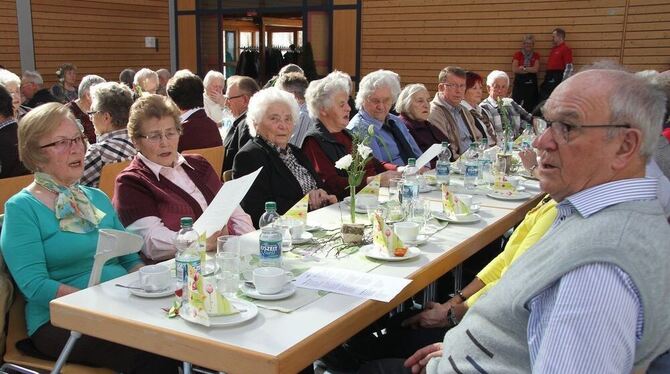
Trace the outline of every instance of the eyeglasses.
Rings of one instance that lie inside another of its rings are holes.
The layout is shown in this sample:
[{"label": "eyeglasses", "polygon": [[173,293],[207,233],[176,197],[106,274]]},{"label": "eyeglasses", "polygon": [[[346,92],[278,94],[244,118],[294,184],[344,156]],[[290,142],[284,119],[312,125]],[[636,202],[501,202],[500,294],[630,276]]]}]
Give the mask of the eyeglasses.
[{"label": "eyeglasses", "polygon": [[69,139],[63,139],[44,145],[40,146],[41,149],[52,147],[59,152],[63,152],[71,149],[74,144],[81,145],[85,144],[85,139],[86,139],[84,135],[80,135],[76,137]]},{"label": "eyeglasses", "polygon": [[86,113],[91,120],[93,119],[94,115],[100,112],[101,111],[88,111],[90,112],[86,112]]},{"label": "eyeglasses", "polygon": [[570,140],[570,134],[577,130],[585,129],[602,128],[630,128],[631,126],[627,124],[622,124],[614,125],[610,124],[600,125],[577,125],[569,124],[558,121],[546,121],[546,129],[552,129],[555,139],[560,143],[568,143]]},{"label": "eyeglasses", "polygon": [[230,100],[242,97],[242,96],[246,96],[244,94],[240,94],[240,95],[231,96],[223,95],[224,99],[226,100]]},{"label": "eyeglasses", "polygon": [[464,89],[466,88],[466,84],[461,84],[447,83],[443,83],[446,87],[451,88]]},{"label": "eyeglasses", "polygon": [[167,140],[173,140],[177,138],[181,135],[181,131],[176,129],[166,130],[164,133],[159,132],[153,133],[149,135],[138,135],[139,138],[143,138],[152,143],[159,143],[163,137]]},{"label": "eyeglasses", "polygon": [[390,106],[393,102],[393,99],[389,97],[387,98],[379,99],[381,98],[369,98],[369,97],[365,99],[371,104],[375,106],[382,105],[386,106]]}]

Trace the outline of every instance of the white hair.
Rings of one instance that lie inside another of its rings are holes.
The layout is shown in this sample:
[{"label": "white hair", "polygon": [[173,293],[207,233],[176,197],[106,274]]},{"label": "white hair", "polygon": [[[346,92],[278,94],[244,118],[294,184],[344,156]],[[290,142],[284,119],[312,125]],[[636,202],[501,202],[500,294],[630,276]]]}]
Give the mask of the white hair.
[{"label": "white hair", "polygon": [[495,70],[490,73],[489,74],[486,79],[486,85],[490,87],[494,84],[496,80],[500,78],[504,78],[507,82],[508,87],[509,86],[510,80],[508,74],[503,71],[497,70]]},{"label": "white hair", "polygon": [[215,79],[220,79],[223,83],[225,86],[225,78],[223,74],[221,72],[213,70],[210,70],[205,76],[203,80],[203,84],[206,89],[212,81]]},{"label": "white hair", "polygon": [[40,86],[44,85],[43,84],[43,79],[39,72],[31,70],[25,70],[22,75],[23,79],[27,80],[26,81],[34,83]]},{"label": "white hair", "polygon": [[396,112],[401,113],[409,113],[412,101],[412,98],[416,93],[426,91],[424,92],[429,92],[423,84],[410,84],[406,85],[399,95],[395,105]]},{"label": "white hair", "polygon": [[320,110],[333,106],[332,99],[336,93],[343,92],[348,96],[351,91],[351,79],[348,74],[338,71],[333,71],[322,79],[313,81],[309,85],[305,93],[305,99],[310,118],[314,120],[318,120]]},{"label": "white hair", "polygon": [[105,79],[97,75],[85,75],[82,79],[78,87],[78,98],[83,99],[88,92],[89,94],[91,87],[97,84],[106,82]]},{"label": "white hair", "polygon": [[157,82],[159,81],[158,74],[154,71],[150,69],[146,68],[143,68],[136,72],[134,76],[133,83],[136,87],[138,85],[142,86],[143,82],[149,79],[154,78]]},{"label": "white hair", "polygon": [[256,92],[251,98],[248,105],[246,120],[251,137],[255,137],[257,133],[257,127],[262,121],[270,105],[275,104],[283,104],[290,108],[294,123],[299,119],[299,106],[293,94],[279,89],[275,87],[270,87]]},{"label": "white hair", "polygon": [[0,85],[6,86],[13,83],[17,85],[18,86],[20,86],[21,82],[21,80],[17,75],[10,71],[5,69],[0,68]]},{"label": "white hair", "polygon": [[398,74],[392,71],[380,69],[380,70],[375,71],[368,74],[361,80],[355,102],[358,110],[363,109],[363,101],[373,94],[378,89],[384,87],[390,88],[392,95],[393,102],[395,102],[400,92],[400,78]]}]

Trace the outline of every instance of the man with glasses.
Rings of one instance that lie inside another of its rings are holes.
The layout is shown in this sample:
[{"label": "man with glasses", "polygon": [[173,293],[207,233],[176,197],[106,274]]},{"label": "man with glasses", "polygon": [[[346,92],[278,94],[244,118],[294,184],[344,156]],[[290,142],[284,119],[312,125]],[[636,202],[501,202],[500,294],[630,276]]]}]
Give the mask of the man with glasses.
[{"label": "man with glasses", "polygon": [[225,104],[231,112],[235,118],[231,129],[229,129],[223,142],[225,152],[223,169],[224,171],[232,169],[234,158],[237,153],[251,138],[246,120],[246,113],[250,98],[257,92],[260,88],[254,79],[246,76],[232,76],[227,79],[225,99]]},{"label": "man with glasses", "polygon": [[479,128],[471,113],[461,106],[461,102],[464,98],[466,86],[466,71],[459,67],[449,66],[441,70],[438,77],[439,81],[438,90],[430,105],[430,113],[428,119],[429,122],[443,132],[449,140],[453,156],[453,159],[457,159],[460,155],[466,151],[472,142],[480,140],[485,132],[483,128]]},{"label": "man with glasses", "polygon": [[21,80],[21,93],[25,101],[22,105],[30,108],[34,108],[45,103],[52,102],[58,102],[58,99],[51,95],[50,90],[43,87],[43,78],[37,71],[27,70],[23,73]]},{"label": "man with glasses", "polygon": [[626,373],[645,370],[651,361],[670,348],[670,311],[665,304],[670,297],[670,258],[667,253],[670,230],[656,195],[657,180],[645,178],[645,164],[653,154],[665,111],[665,98],[663,93],[644,79],[619,70],[588,70],[571,77],[556,88],[544,107],[544,115],[550,125],[532,144],[539,150],[538,175],[541,187],[557,202],[557,217],[543,238],[516,260],[494,288],[471,308],[462,321],[445,335],[444,342],[431,345],[418,351],[403,364],[414,372],[423,369],[428,373],[459,372],[529,372],[584,373],[599,372]]}]

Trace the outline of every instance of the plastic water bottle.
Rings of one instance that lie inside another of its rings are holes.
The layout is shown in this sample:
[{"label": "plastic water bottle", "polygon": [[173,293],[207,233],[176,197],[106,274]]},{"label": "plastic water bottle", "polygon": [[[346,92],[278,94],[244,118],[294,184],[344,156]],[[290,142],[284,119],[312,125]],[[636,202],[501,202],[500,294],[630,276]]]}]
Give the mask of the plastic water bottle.
[{"label": "plastic water bottle", "polygon": [[477,143],[472,142],[470,145],[468,150],[462,155],[464,167],[464,184],[466,189],[472,190],[476,188],[476,183],[479,176],[480,163],[479,162],[479,155],[477,151]]},{"label": "plastic water bottle", "polygon": [[526,124],[524,129],[521,135],[521,147],[524,151],[525,150],[532,148],[532,143],[534,136],[532,130],[532,126],[528,124]]},{"label": "plastic water bottle", "polygon": [[402,190],[401,194],[403,203],[411,203],[418,199],[419,193],[420,183],[417,176],[416,159],[414,158],[409,158],[408,163],[403,172],[403,181]]},{"label": "plastic water bottle", "polygon": [[221,129],[220,130],[222,137],[223,138],[232,127],[235,118],[234,116],[228,107],[224,107],[222,111]]},{"label": "plastic water bottle", "polygon": [[450,172],[451,158],[452,154],[449,148],[449,142],[442,142],[442,150],[438,156],[438,160],[436,164],[436,180],[439,185],[445,184],[449,186],[450,180]]},{"label": "plastic water bottle", "polygon": [[261,230],[259,241],[259,267],[282,267],[282,262],[281,258],[283,242],[283,233],[281,227],[277,224],[281,217],[279,215],[276,210],[276,203],[271,201],[265,203],[265,210],[259,221],[259,226]]},{"label": "plastic water bottle", "polygon": [[180,220],[181,228],[174,240],[176,249],[175,264],[176,276],[178,287],[182,289],[182,299],[188,302],[188,289],[187,285],[188,277],[188,267],[189,265],[195,268],[197,272],[201,272],[201,259],[199,251],[199,234],[193,227],[193,219],[190,217],[182,217]]}]

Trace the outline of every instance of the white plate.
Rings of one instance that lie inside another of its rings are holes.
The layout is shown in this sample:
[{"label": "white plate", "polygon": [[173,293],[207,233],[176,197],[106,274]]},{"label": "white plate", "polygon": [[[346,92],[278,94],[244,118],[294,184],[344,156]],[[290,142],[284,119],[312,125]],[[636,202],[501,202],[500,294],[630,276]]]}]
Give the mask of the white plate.
[{"label": "white plate", "polygon": [[419,234],[417,237],[417,239],[412,241],[406,240],[403,241],[403,243],[408,245],[415,246],[419,246],[425,244],[428,240],[428,236],[423,234]]},{"label": "white plate", "polygon": [[476,204],[472,204],[470,207],[470,209],[472,213],[475,213],[479,212],[480,208],[480,205]]},{"label": "white plate", "polygon": [[453,216],[445,212],[433,211],[432,214],[436,219],[452,223],[473,223],[477,222],[481,220],[481,216],[477,214],[472,213],[472,214],[466,216],[460,217]]},{"label": "white plate", "polygon": [[240,290],[247,296],[255,299],[262,300],[277,300],[286,298],[294,294],[296,290],[296,286],[291,282],[288,282],[282,289],[279,293],[275,294],[261,294],[254,288],[249,287],[245,284],[240,285]]},{"label": "white plate", "polygon": [[[256,305],[248,301],[242,300],[229,300],[238,310],[244,310],[237,314],[221,316],[209,316],[210,327],[223,327],[236,325],[247,321],[255,317],[258,313],[258,309]],[[189,319],[182,317],[182,319],[192,323]],[[188,308],[188,305],[181,307],[184,308]],[[183,311],[187,313],[187,310]]]},{"label": "white plate", "polygon": [[421,250],[416,247],[409,247],[407,253],[402,257],[389,256],[386,251],[381,251],[375,248],[373,244],[369,244],[364,246],[360,248],[361,252],[366,256],[371,258],[386,261],[402,261],[410,259],[418,256],[421,254]]},{"label": "white plate", "polygon": [[[356,208],[355,206],[355,211],[358,213],[367,213],[367,208],[370,207],[375,207],[379,206],[379,202],[377,201],[369,205],[360,205],[357,200]],[[348,196],[343,199],[343,201],[346,205],[350,205],[350,196]]]},{"label": "white plate", "polygon": [[[169,296],[175,293],[176,284],[173,284],[172,286],[160,291],[149,292],[139,289],[128,288],[128,291],[132,294],[139,297],[148,298],[161,298]],[[127,286],[132,287],[138,287],[136,288],[142,287],[138,279]]]},{"label": "white plate", "polygon": [[293,238],[292,239],[292,243],[295,244],[300,244],[305,243],[313,239],[313,234],[309,232],[304,232],[301,237],[297,239]]},{"label": "white plate", "polygon": [[526,192],[510,191],[509,190],[503,191],[498,191],[492,190],[485,195],[495,199],[506,200],[512,200],[510,201],[519,200],[525,200],[531,197],[531,194]]}]

